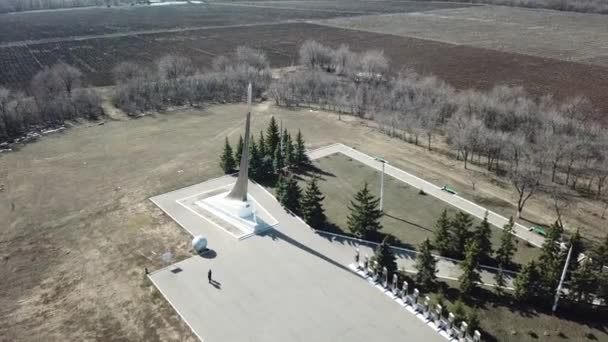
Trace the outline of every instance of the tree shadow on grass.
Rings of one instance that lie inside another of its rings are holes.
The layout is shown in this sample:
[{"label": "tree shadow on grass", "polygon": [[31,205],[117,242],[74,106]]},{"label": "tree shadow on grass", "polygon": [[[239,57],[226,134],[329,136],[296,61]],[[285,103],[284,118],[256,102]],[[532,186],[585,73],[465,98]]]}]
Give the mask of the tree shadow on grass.
[{"label": "tree shadow on grass", "polygon": [[300,175],[308,177],[312,176],[316,176],[337,177],[333,173],[323,170],[312,164],[310,164],[299,170],[296,172]]},{"label": "tree shadow on grass", "polygon": [[[608,307],[603,307],[572,303],[566,298],[560,299],[560,304],[556,313],[552,312],[550,305],[553,301],[550,299],[538,299],[525,302],[518,302],[509,294],[499,295],[495,292],[487,288],[480,288],[476,289],[473,295],[465,298],[460,293],[459,289],[443,283],[443,290],[441,291],[448,300],[453,301],[460,299],[464,300],[466,304],[476,309],[487,310],[489,305],[495,308],[503,308],[528,319],[536,317],[540,315],[554,316],[560,320],[568,321],[602,331],[604,333],[608,333],[608,323],[605,319],[608,315]],[[495,338],[486,332],[484,335],[484,340],[495,340]],[[591,340],[598,338],[589,331],[587,338]],[[569,338],[561,331],[558,336],[564,339]]]},{"label": "tree shadow on grass", "polygon": [[384,213],[384,216],[394,219],[401,222],[406,223],[412,226],[425,230],[429,232],[434,233],[434,230],[433,230],[429,228],[413,222],[407,220],[387,213]]}]

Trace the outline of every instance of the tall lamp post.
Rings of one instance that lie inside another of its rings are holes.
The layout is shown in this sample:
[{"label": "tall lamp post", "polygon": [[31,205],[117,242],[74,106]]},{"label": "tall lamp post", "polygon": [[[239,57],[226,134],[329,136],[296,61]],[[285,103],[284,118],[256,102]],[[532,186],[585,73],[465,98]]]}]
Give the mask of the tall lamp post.
[{"label": "tall lamp post", "polygon": [[569,249],[560,280],[555,294],[554,301],[552,308],[553,313],[555,313],[557,308],[561,292],[562,287],[565,279],[572,252],[572,244],[571,244]]},{"label": "tall lamp post", "polygon": [[382,157],[376,157],[375,160],[382,163],[381,181],[380,194],[380,211],[383,211],[383,204],[384,186],[384,182],[385,164],[389,163]]}]

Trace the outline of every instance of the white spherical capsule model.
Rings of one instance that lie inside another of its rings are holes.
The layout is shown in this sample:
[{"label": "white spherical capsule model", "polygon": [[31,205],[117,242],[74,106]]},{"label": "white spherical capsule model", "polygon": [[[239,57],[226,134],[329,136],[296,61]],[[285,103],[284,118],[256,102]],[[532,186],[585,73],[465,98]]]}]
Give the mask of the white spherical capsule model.
[{"label": "white spherical capsule model", "polygon": [[195,252],[199,253],[199,254],[203,252],[207,249],[208,242],[207,238],[200,235],[193,237],[192,244],[192,246]]}]

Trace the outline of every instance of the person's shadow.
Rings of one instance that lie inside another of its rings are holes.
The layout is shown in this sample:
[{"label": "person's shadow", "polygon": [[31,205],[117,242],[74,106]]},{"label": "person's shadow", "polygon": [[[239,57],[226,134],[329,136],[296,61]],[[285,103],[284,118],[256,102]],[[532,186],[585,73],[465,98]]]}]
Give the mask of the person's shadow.
[{"label": "person's shadow", "polygon": [[216,289],[221,290],[221,283],[215,280],[211,279],[210,282],[210,284],[216,288]]}]

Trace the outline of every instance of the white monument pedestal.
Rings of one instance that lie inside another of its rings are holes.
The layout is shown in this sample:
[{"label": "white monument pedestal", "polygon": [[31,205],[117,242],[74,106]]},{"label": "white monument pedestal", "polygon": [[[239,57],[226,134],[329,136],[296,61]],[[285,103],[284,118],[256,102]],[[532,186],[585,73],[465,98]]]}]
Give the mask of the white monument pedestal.
[{"label": "white monument pedestal", "polygon": [[247,201],[240,201],[226,198],[228,192],[225,192],[206,198],[196,202],[195,204],[199,206],[240,229],[252,233],[257,233],[268,228],[268,226],[264,221],[257,219],[254,201],[248,196]]}]

